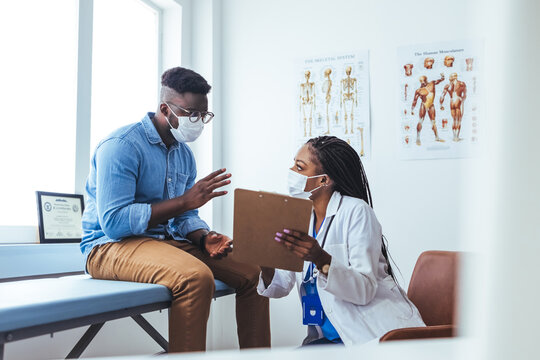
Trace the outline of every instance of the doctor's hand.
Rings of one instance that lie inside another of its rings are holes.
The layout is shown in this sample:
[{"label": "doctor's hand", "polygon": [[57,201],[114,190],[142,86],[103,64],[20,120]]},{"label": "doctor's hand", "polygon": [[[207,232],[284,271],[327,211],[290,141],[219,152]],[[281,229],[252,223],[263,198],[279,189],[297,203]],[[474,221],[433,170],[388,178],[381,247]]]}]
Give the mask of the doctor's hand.
[{"label": "doctor's hand", "polygon": [[232,250],[232,244],[233,240],[226,235],[220,234],[214,231],[210,231],[207,235],[205,239],[204,244],[205,249],[211,258],[220,259],[227,256]]},{"label": "doctor's hand", "polygon": [[213,172],[200,180],[192,187],[184,193],[181,197],[185,203],[186,207],[189,209],[195,209],[199,208],[215,197],[226,195],[228,191],[213,191],[231,183],[228,179],[232,176],[230,173],[222,175],[227,169],[220,169]]},{"label": "doctor's hand", "polygon": [[305,261],[313,262],[319,269],[325,264],[330,264],[331,256],[325,251],[321,247],[316,239],[303,232],[288,229],[284,229],[282,234],[281,232],[276,233],[275,240],[283,245],[297,256]]}]

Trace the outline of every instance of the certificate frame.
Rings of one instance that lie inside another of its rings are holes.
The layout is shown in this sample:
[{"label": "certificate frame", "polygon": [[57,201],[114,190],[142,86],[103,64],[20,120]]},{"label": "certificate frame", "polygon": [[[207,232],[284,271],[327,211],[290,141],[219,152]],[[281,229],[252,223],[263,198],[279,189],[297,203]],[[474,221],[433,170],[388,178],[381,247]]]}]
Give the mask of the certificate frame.
[{"label": "certificate frame", "polygon": [[82,236],[82,232],[75,229],[80,222],[79,220],[84,212],[84,195],[76,194],[36,191],[39,237],[40,243],[80,243]]}]

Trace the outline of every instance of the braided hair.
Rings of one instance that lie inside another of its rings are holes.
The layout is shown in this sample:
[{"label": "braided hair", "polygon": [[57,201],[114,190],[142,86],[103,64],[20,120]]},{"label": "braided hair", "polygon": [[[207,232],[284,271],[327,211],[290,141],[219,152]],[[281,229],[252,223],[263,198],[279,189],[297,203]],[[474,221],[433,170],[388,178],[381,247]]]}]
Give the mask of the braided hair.
[{"label": "braided hair", "polygon": [[[369,206],[373,207],[373,203],[369,184],[360,158],[356,151],[345,141],[334,136],[322,136],[310,139],[307,143],[312,153],[322,168],[320,172],[326,174],[334,181],[333,190],[337,191],[343,195],[358,198],[364,200]],[[394,273],[390,263],[388,250],[387,249],[386,239],[383,234],[381,241],[382,245],[381,250],[387,264],[387,273],[396,281]]]}]

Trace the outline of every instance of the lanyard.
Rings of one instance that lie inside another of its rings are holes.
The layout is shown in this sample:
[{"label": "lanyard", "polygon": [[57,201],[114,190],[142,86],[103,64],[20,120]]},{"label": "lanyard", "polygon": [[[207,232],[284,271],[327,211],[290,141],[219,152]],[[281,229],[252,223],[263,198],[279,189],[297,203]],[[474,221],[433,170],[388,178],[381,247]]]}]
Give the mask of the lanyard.
[{"label": "lanyard", "polygon": [[[330,217],[329,223],[324,235],[323,240],[321,244],[321,248],[324,248],[324,245],[326,241],[327,236],[331,226],[335,216],[334,214],[332,217]],[[324,225],[324,219],[323,222],[321,225],[321,228],[323,223]]]},{"label": "lanyard", "polygon": [[[314,222],[313,227],[313,237],[316,238],[318,234],[316,230],[316,222]],[[319,230],[321,229],[324,224],[324,223],[326,219],[326,217],[325,217],[322,222],[320,228],[319,226]]]},{"label": "lanyard", "polygon": [[[303,282],[305,283],[313,280],[313,273],[315,265],[311,262],[308,269],[308,271],[305,276]],[[321,248],[323,249],[326,241],[327,236],[333,221],[336,215],[332,215],[330,218],[328,226],[326,230],[321,244]],[[313,229],[313,233],[315,237],[316,238],[318,234],[315,233],[315,229],[316,225],[314,222]],[[338,209],[336,210],[336,214],[339,209],[341,205],[343,199],[342,197],[338,205]],[[321,228],[324,223],[326,219],[326,217],[321,224]]]},{"label": "lanyard", "polygon": [[[310,263],[309,267],[303,282],[305,283],[313,280],[313,274],[315,265],[312,263]],[[327,236],[335,216],[334,214],[332,217],[330,217],[329,223],[324,235],[323,240],[321,244],[321,248],[323,248],[326,241]],[[315,234],[315,223],[314,225],[314,232],[313,230],[314,235],[318,235],[319,234]],[[321,228],[325,221],[324,219],[321,225]]]}]

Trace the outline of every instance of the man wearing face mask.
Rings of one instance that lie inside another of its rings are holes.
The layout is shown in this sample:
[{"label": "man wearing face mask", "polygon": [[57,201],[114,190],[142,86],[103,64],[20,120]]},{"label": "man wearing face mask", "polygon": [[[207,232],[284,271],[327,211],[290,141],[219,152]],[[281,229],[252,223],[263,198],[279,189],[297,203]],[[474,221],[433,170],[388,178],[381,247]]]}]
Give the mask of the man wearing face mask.
[{"label": "man wearing face mask", "polygon": [[94,278],[163,284],[171,290],[173,297],[169,319],[169,352],[204,351],[206,344],[206,327],[216,278],[236,289],[236,312],[240,348],[270,346],[268,299],[256,294],[260,268],[236,262],[226,255],[232,250],[232,240],[227,236],[210,230],[207,224],[199,218],[197,209],[212,199],[227,194],[220,188],[229,184],[231,175],[221,168],[195,183],[196,169],[194,156],[186,143],[196,140],[214,114],[208,111],[208,93],[211,87],[199,74],[187,69],[178,67],[167,70],[162,76],[161,101],[156,113],[148,113],[140,122],[120,128],[100,142],[93,157],[86,187],[86,208],[82,219],[83,235],[81,249],[86,259],[86,269]]}]

